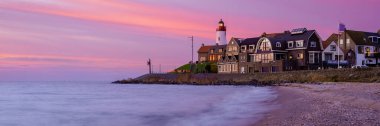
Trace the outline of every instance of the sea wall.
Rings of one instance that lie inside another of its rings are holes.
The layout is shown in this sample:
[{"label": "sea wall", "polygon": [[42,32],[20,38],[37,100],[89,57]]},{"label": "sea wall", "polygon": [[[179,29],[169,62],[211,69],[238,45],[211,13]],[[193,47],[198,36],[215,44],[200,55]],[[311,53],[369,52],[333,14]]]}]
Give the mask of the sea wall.
[{"label": "sea wall", "polygon": [[269,85],[283,83],[311,83],[334,82],[380,82],[380,68],[368,68],[364,69],[335,69],[323,70],[301,71],[295,71],[272,73],[266,73],[244,74],[148,74],[134,79],[120,80],[112,83],[124,84],[133,83],[156,84],[184,84],[207,85]]}]

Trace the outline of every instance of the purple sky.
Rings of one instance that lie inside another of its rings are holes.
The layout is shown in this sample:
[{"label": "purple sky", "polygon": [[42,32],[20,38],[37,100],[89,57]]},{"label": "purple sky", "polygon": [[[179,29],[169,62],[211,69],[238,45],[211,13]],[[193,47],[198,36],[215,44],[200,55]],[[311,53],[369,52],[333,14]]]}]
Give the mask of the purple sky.
[{"label": "purple sky", "polygon": [[0,0],[0,81],[7,81],[18,80],[22,81],[39,80],[104,80],[109,81],[138,76],[147,72],[146,59],[152,58],[155,70],[158,71],[158,65],[162,64],[162,71],[169,71],[191,60],[191,49],[190,40],[186,37],[195,35],[195,47],[199,47],[201,43],[214,44],[215,30],[218,21],[223,18],[227,26],[228,37],[255,37],[264,32],[281,32],[295,28],[305,27],[309,29],[316,29],[324,40],[332,33],[337,31],[339,22],[345,23],[348,29],[376,32],[380,27],[379,9],[380,1],[376,0],[276,0],[242,0],[238,1],[232,0],[194,0],[188,1],[176,0],[55,0]]}]

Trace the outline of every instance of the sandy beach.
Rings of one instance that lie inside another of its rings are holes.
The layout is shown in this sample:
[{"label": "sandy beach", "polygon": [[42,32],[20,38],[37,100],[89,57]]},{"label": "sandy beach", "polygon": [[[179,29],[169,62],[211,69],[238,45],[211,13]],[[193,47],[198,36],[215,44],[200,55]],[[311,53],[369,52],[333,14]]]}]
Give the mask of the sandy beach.
[{"label": "sandy beach", "polygon": [[253,125],[262,126],[273,126],[284,125],[288,126],[293,125],[342,125],[346,126],[351,125],[380,126],[380,83],[326,83],[322,84],[284,84],[278,87],[274,87],[278,94],[278,98],[272,103],[278,105],[278,108],[266,114],[264,118]]}]

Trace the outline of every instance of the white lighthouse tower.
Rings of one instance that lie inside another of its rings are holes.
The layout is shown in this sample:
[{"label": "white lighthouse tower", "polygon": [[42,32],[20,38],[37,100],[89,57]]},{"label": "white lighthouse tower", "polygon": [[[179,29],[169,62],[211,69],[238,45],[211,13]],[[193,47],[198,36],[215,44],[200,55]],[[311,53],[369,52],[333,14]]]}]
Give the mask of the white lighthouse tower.
[{"label": "white lighthouse tower", "polygon": [[223,45],[227,44],[226,33],[226,27],[222,19],[221,19],[218,24],[219,24],[216,30],[216,44]]}]

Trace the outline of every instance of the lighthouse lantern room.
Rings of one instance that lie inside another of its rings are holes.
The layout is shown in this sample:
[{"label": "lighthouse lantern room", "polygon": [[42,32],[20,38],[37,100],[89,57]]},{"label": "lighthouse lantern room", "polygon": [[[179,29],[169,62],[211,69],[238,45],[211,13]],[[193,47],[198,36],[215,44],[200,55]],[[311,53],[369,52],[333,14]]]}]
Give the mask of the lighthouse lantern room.
[{"label": "lighthouse lantern room", "polygon": [[216,30],[216,44],[223,45],[227,44],[226,33],[226,27],[222,19],[219,21],[219,25]]}]

